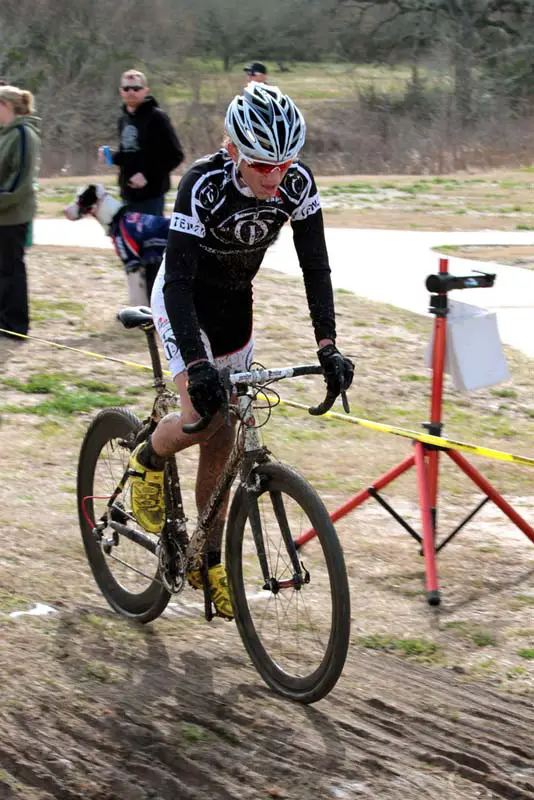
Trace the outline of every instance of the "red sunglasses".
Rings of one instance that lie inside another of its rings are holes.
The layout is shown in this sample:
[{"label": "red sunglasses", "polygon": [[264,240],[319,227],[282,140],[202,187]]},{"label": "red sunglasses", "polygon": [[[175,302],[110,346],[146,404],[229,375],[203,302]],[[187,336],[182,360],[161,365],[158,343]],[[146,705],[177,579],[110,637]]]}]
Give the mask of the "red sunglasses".
[{"label": "red sunglasses", "polygon": [[269,164],[262,162],[251,161],[242,154],[240,153],[240,157],[239,161],[244,161],[248,167],[261,174],[267,175],[272,173],[274,170],[278,169],[282,172],[284,172],[289,168],[292,163],[292,159],[289,160],[282,163],[274,164]]}]

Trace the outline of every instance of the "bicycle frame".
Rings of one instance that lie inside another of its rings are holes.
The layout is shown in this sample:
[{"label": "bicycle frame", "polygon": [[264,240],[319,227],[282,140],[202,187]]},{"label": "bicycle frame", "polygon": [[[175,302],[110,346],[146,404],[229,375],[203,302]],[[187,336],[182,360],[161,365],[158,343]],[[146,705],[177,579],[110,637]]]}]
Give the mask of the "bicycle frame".
[{"label": "bicycle frame", "polygon": [[[229,399],[228,411],[240,425],[234,444],[206,507],[200,516],[190,540],[187,534],[187,521],[183,505],[179,474],[175,458],[168,458],[166,464],[166,490],[167,520],[159,541],[128,525],[114,505],[115,501],[124,488],[129,474],[127,470],[109,500],[107,522],[112,529],[159,556],[161,566],[166,565],[162,579],[168,591],[177,591],[183,584],[171,561],[183,554],[185,562],[181,558],[181,572],[193,568],[205,568],[203,556],[208,532],[239,473],[241,487],[251,499],[261,488],[258,477],[253,474],[254,466],[269,460],[269,451],[262,445],[253,411],[253,404],[257,391],[254,387],[288,377],[323,373],[320,365],[303,365],[291,367],[268,369],[261,368],[232,374],[227,370],[221,371]],[[176,393],[168,389],[164,378],[152,320],[146,317],[140,326],[146,335],[152,366],[156,396],[151,413],[135,440],[136,445],[150,434],[165,415],[178,407],[178,398]],[[294,569],[294,583],[305,583],[297,553],[298,547],[293,540],[283,510],[277,509],[278,498],[273,497],[273,504]],[[250,500],[251,526],[265,582],[268,586],[270,580],[257,504]],[[206,618],[211,619],[209,593],[206,597]],[[138,326],[139,322],[135,320],[126,327]]]}]

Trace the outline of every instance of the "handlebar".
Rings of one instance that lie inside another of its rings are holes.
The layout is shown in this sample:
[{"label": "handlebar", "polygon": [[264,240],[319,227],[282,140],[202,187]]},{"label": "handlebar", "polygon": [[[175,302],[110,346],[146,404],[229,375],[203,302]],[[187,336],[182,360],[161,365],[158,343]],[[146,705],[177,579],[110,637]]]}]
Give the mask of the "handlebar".
[{"label": "handlebar", "polygon": [[[324,400],[316,406],[310,407],[308,410],[311,415],[316,416],[323,415],[331,409],[338,395],[327,390],[327,392]],[[346,394],[346,391],[341,391],[341,397],[344,411],[350,414],[350,408]]]},{"label": "handlebar", "polygon": [[201,432],[206,429],[212,420],[215,415],[207,414],[209,415],[202,416],[197,422],[191,423],[183,423],[183,429],[184,433],[192,435]]},{"label": "handlebar", "polygon": [[[306,375],[324,375],[321,365],[299,365],[301,366],[269,369],[258,369],[247,372],[233,373],[221,370],[228,394],[230,394],[231,388],[238,384],[260,384],[291,377],[300,377]],[[333,405],[337,398],[336,394],[327,390],[324,400],[319,404],[308,409],[311,415],[318,416],[325,414]],[[193,423],[184,423],[183,428],[184,433],[192,435],[199,433],[206,429],[215,415],[201,416],[199,420]],[[350,408],[345,391],[341,391],[341,395],[344,411],[350,414]]]}]

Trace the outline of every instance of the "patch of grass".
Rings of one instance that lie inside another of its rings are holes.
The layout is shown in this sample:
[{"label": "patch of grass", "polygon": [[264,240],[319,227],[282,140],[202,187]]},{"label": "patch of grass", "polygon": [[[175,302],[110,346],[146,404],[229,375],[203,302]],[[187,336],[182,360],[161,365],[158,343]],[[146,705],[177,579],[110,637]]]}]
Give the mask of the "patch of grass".
[{"label": "patch of grass", "polygon": [[506,673],[506,677],[512,680],[528,676],[529,672],[527,668],[523,666],[519,665],[509,669]]},{"label": "patch of grass", "polygon": [[0,588],[0,613],[9,613],[13,611],[24,610],[30,605],[30,601],[24,596],[9,592]]},{"label": "patch of grass", "polygon": [[0,382],[4,385],[24,393],[31,394],[46,394],[63,389],[63,385],[59,379],[58,375],[54,373],[36,373],[28,378],[25,382],[15,379],[2,379]]},{"label": "patch of grass", "polygon": [[496,646],[497,643],[494,635],[489,632],[480,630],[473,633],[471,637],[473,643],[479,647]]},{"label": "patch of grass", "polygon": [[534,595],[520,594],[518,595],[514,595],[514,600],[524,605],[530,606],[534,606]]},{"label": "patch of grass", "polygon": [[519,628],[510,630],[510,635],[520,637],[528,637],[534,639],[534,628]]},{"label": "patch of grass", "polygon": [[432,187],[428,181],[420,181],[413,184],[404,186],[400,186],[398,187],[400,191],[405,192],[412,195],[416,194],[420,192],[426,192],[430,191]]},{"label": "patch of grass", "polygon": [[55,437],[64,431],[63,424],[57,421],[53,420],[47,420],[37,424],[36,427],[43,438],[53,438]]},{"label": "patch of grass", "polygon": [[110,406],[123,406],[128,404],[128,399],[120,396],[87,392],[72,392],[67,395],[58,395],[47,401],[31,406],[19,406],[7,405],[2,407],[1,411],[15,414],[24,413],[42,416],[52,415],[67,416],[87,412],[97,408],[104,408]]},{"label": "patch of grass", "polygon": [[73,317],[81,317],[85,311],[85,305],[81,302],[60,299],[51,301],[34,298],[31,304],[31,320],[34,322],[42,322],[53,319],[61,319],[66,316]]},{"label": "patch of grass", "polygon": [[137,396],[143,394],[146,390],[154,391],[149,387],[145,387],[137,386],[139,387],[131,386],[124,390],[126,395]]},{"label": "patch of grass", "polygon": [[346,184],[333,184],[328,188],[321,191],[321,196],[328,196],[340,194],[361,194],[376,193],[378,188],[370,184],[358,183],[348,183]]},{"label": "patch of grass", "polygon": [[473,665],[473,671],[477,673],[481,673],[485,675],[491,674],[496,672],[498,668],[498,664],[494,658],[489,658],[482,660]]},{"label": "patch of grass", "polygon": [[456,629],[464,629],[467,624],[468,626],[468,623],[464,621],[457,620],[453,620],[444,623],[444,628],[455,630]]},{"label": "patch of grass", "polygon": [[204,741],[209,741],[212,737],[209,731],[206,730],[197,725],[190,723],[182,724],[182,731],[183,737],[186,741],[194,743]]},{"label": "patch of grass", "polygon": [[523,648],[517,651],[518,656],[519,656],[524,659],[529,660],[534,660],[534,647],[532,648]]},{"label": "patch of grass", "polygon": [[506,398],[517,398],[517,393],[514,389],[506,388],[501,389],[492,389],[491,394],[497,397]]},{"label": "patch of grass", "polygon": [[359,642],[363,647],[368,649],[383,650],[389,652],[396,652],[406,656],[416,657],[422,660],[428,660],[434,658],[440,651],[440,647],[436,644],[423,639],[415,638],[399,638],[386,634],[371,634],[359,638]]},{"label": "patch of grass", "polygon": [[83,677],[90,680],[95,680],[104,683],[117,683],[124,679],[126,673],[125,670],[110,665],[104,662],[95,660],[86,660],[83,664]]},{"label": "patch of grass", "polygon": [[410,374],[406,375],[401,375],[400,378],[401,381],[414,382],[423,382],[428,381],[428,377],[423,375],[415,374]]},{"label": "patch of grass", "polygon": [[118,394],[113,394],[116,390],[115,385],[97,380],[74,376],[64,373],[34,373],[25,382],[15,378],[8,378],[0,380],[3,385],[25,394],[48,394],[50,398],[34,405],[14,405],[10,404],[3,406],[2,411],[13,413],[27,413],[39,416],[46,416],[50,414],[66,416],[114,405],[122,406],[128,403],[127,399]]},{"label": "patch of grass", "polygon": [[494,646],[497,644],[493,634],[476,627],[472,622],[464,620],[457,620],[444,623],[444,628],[448,629],[462,637],[469,638],[473,643],[479,647]]},{"label": "patch of grass", "polygon": [[73,384],[80,388],[98,392],[103,393],[108,393],[110,394],[116,392],[116,388],[113,384],[105,383],[104,382],[92,379],[76,379]]},{"label": "patch of grass", "polygon": [[432,248],[433,251],[438,252],[444,252],[448,253],[450,252],[454,253],[463,249],[461,246],[455,245],[440,245]]}]

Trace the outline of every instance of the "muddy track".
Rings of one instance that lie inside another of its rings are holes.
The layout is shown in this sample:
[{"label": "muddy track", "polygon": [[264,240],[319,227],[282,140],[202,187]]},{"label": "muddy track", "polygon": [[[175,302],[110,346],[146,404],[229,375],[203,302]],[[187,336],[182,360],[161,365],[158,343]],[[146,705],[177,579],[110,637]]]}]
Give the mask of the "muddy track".
[{"label": "muddy track", "polygon": [[451,670],[425,668],[390,655],[352,650],[344,677],[330,697],[313,707],[296,706],[280,700],[263,687],[237,646],[236,633],[227,626],[218,633],[222,657],[217,659],[204,647],[197,651],[174,646],[172,656],[157,635],[147,636],[147,647],[136,663],[93,642],[90,650],[124,668],[124,679],[118,683],[76,688],[83,655],[68,640],[69,625],[55,637],[56,656],[62,663],[64,682],[50,691],[34,691],[22,708],[10,714],[3,725],[0,743],[0,797],[48,800],[143,800],[277,798],[414,798],[423,792],[442,799],[499,798],[526,800],[534,799],[534,739],[531,731],[534,705],[530,699],[506,695],[486,685],[467,683]]}]

